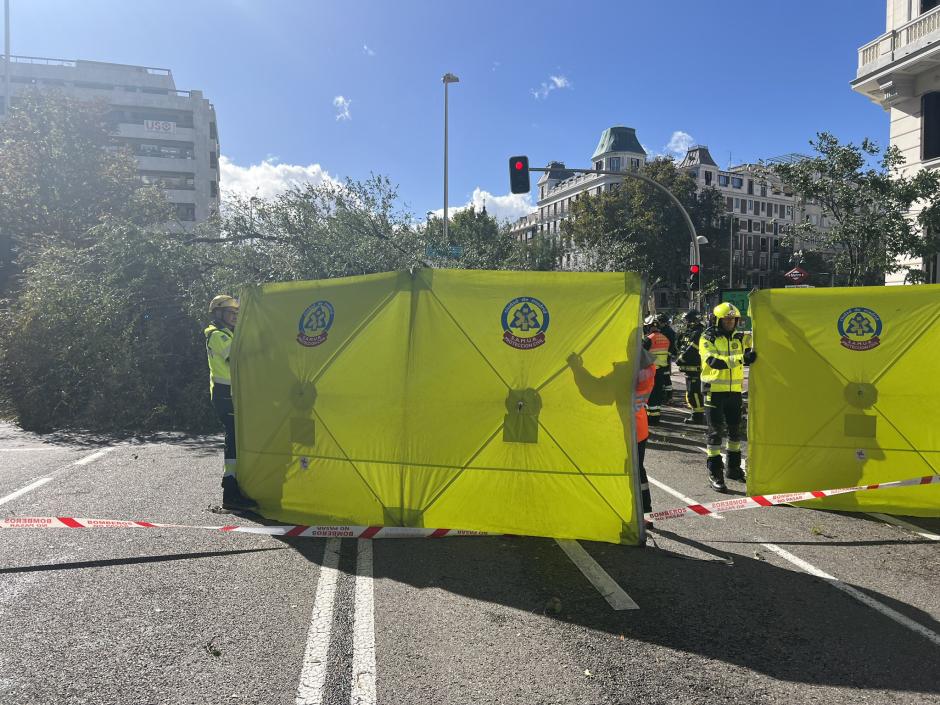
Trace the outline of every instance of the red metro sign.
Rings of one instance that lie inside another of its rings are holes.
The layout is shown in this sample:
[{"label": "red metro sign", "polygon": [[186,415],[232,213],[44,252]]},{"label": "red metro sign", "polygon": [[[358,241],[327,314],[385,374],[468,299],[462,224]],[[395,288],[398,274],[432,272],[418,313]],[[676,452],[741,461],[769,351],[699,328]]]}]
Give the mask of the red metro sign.
[{"label": "red metro sign", "polygon": [[785,279],[794,284],[799,284],[805,281],[808,276],[808,272],[799,267],[795,267],[783,275]]}]

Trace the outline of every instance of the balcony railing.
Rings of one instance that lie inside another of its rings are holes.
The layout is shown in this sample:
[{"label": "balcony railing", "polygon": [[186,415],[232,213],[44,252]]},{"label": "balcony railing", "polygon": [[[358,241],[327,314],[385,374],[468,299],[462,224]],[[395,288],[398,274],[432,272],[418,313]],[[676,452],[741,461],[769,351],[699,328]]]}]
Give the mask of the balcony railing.
[{"label": "balcony railing", "polygon": [[[940,40],[940,6],[927,12],[895,30],[887,33],[860,48],[858,52],[858,74],[861,75],[882,65],[888,64],[929,43]],[[936,37],[930,38],[933,33],[937,33]]]}]

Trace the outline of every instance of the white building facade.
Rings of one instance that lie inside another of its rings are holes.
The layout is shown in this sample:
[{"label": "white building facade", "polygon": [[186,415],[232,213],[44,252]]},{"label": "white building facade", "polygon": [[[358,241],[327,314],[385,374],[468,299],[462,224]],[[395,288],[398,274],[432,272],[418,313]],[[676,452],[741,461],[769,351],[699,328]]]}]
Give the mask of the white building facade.
[{"label": "white building facade", "polygon": [[[220,187],[218,129],[214,106],[197,90],[187,91],[177,90],[171,72],[166,69],[108,63],[11,56],[10,68],[11,104],[16,102],[16,94],[30,88],[54,89],[83,100],[103,99],[110,107],[110,119],[116,143],[126,145],[135,157],[141,182],[161,186],[176,210],[176,218],[186,229],[218,212]],[[5,115],[6,96],[0,95],[0,116]]]},{"label": "white building facade", "polygon": [[[940,0],[887,0],[886,32],[858,50],[858,66],[855,80],[851,84],[853,89],[869,98],[890,114],[890,144],[899,148],[906,160],[903,171],[909,176],[922,169],[940,169]],[[935,253],[923,260],[904,260],[904,265],[924,270],[928,282],[937,284],[940,267],[940,254]],[[886,284],[902,284],[907,282],[904,271],[888,276]]]}]

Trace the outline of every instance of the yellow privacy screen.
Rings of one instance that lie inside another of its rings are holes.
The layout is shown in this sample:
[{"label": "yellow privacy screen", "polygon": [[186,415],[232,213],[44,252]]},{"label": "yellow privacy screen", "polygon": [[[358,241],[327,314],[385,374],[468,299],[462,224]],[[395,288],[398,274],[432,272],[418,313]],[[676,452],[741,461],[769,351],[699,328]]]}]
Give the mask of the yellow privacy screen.
[{"label": "yellow privacy screen", "polygon": [[[631,404],[640,322],[641,281],[635,274],[461,271],[427,269],[340,279],[267,285],[245,293],[233,351],[239,483],[270,518],[293,523],[416,526],[638,543],[638,521]],[[565,361],[572,351],[582,355],[585,369],[600,381],[619,387],[604,400],[583,398]]]},{"label": "yellow privacy screen", "polygon": [[[750,372],[749,462],[748,489],[750,494],[838,488],[939,474],[940,462],[940,378],[935,374],[940,338],[940,286],[925,286],[763,290],[751,298],[755,348],[759,357]],[[810,502],[806,506],[940,517],[940,484],[847,494]]]}]

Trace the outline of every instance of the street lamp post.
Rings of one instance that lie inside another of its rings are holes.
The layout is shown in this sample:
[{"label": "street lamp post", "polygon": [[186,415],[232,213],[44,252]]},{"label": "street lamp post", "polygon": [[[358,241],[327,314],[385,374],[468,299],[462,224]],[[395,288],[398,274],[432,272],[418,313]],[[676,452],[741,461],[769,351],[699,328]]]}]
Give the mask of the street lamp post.
[{"label": "street lamp post", "polygon": [[10,91],[11,59],[10,54],[10,21],[9,0],[4,0],[5,54],[4,77],[4,117],[9,114],[11,96]]},{"label": "street lamp post", "polygon": [[448,87],[450,83],[455,83],[459,82],[459,78],[455,75],[450,73],[445,73],[442,79],[444,86],[444,181],[444,202],[443,225],[443,234],[445,243],[449,242],[448,237]]}]

